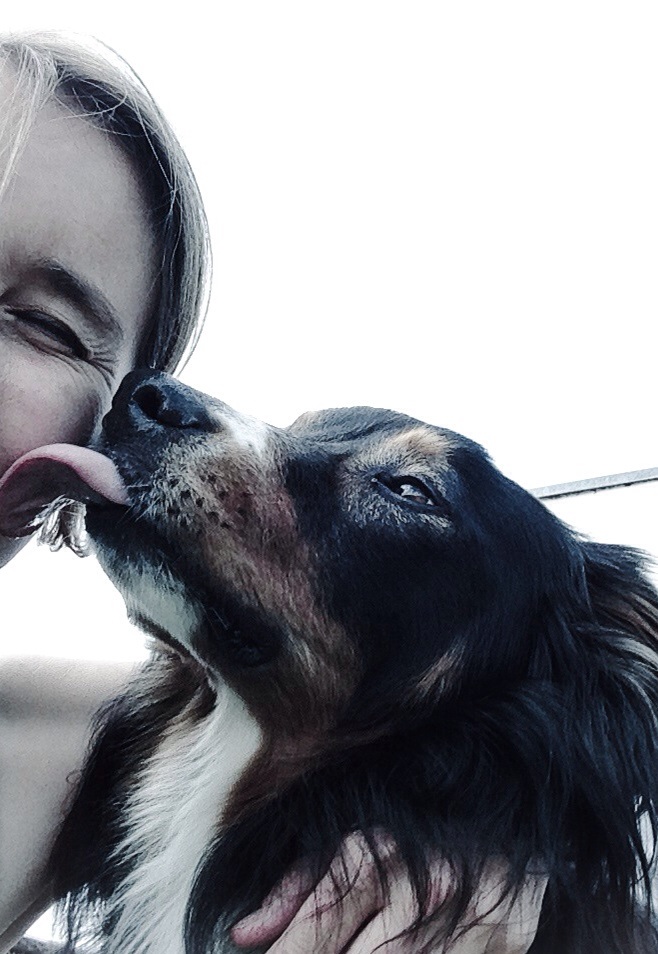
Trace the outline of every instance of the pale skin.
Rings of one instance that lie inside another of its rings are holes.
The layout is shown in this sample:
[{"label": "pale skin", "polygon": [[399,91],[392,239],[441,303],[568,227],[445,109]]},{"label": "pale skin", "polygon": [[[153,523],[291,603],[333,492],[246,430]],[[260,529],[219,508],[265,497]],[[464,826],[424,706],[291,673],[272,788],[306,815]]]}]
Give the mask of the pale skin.
[{"label": "pale skin", "polygon": [[[0,206],[0,476],[24,452],[50,442],[86,443],[92,437],[122,377],[133,365],[150,307],[155,261],[153,242],[135,173],[110,137],[54,102],[39,114]],[[50,900],[47,865],[50,848],[79,776],[95,709],[123,686],[130,672],[125,665],[90,666],[79,662],[13,659],[0,665],[0,954],[6,952]],[[270,954],[370,954],[374,951],[419,951],[419,942],[389,941],[411,921],[411,890],[402,872],[395,872],[395,851],[391,848],[391,896],[382,898],[358,837],[347,845],[355,882],[339,918],[331,901],[330,879],[315,887],[292,875],[261,908],[235,930],[235,941],[243,945],[270,944]],[[543,890],[542,881],[532,879],[513,907],[501,910],[455,942],[450,954],[523,954],[533,938]],[[0,567],[15,556],[25,541],[0,537]],[[501,875],[493,869],[482,882],[483,898],[495,891]],[[12,91],[13,75],[0,72],[0,103]],[[439,863],[436,878],[443,894],[450,889]]]}]

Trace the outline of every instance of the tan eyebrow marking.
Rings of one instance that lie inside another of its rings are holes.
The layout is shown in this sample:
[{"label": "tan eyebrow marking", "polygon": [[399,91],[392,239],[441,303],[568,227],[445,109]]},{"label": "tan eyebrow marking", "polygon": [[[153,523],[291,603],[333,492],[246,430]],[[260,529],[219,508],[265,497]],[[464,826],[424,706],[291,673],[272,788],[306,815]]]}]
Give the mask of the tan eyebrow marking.
[{"label": "tan eyebrow marking", "polygon": [[401,468],[417,468],[441,471],[450,466],[448,458],[450,452],[456,446],[450,435],[445,434],[428,426],[419,423],[402,430],[381,436],[376,442],[369,442],[366,447],[358,456],[359,465],[367,467],[382,466],[393,466]]},{"label": "tan eyebrow marking", "polygon": [[407,456],[411,455],[425,459],[430,459],[443,456],[454,447],[454,443],[445,435],[440,433],[429,427],[419,425],[408,430],[400,431],[387,437],[379,447],[384,450]]}]

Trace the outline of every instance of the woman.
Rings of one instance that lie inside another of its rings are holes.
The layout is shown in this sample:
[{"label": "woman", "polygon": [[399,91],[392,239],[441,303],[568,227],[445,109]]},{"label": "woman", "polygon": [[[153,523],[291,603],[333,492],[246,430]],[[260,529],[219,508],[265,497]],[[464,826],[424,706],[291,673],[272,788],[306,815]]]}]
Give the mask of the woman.
[{"label": "woman", "polygon": [[[145,89],[127,67],[110,53],[52,36],[0,40],[0,101],[3,105],[0,176],[0,475],[25,451],[52,442],[84,444],[92,437],[124,373],[140,364],[174,371],[195,339],[204,302],[209,254],[205,219],[194,177],[174,136]],[[47,866],[48,853],[83,759],[92,712],[128,677],[124,668],[13,661],[0,672],[0,952],[6,951],[50,901]],[[331,902],[334,884],[330,878],[316,890],[296,874],[235,931],[235,940],[244,946],[273,943],[272,953],[401,950],[400,942],[378,946],[398,933],[414,916],[405,877],[397,876],[389,899],[379,898],[372,867],[356,836],[347,847],[355,878],[340,918]],[[453,954],[479,954],[486,949],[504,954],[525,951],[533,936],[542,890],[530,884],[523,898],[496,911],[497,924],[480,924],[457,941]],[[12,559],[25,541],[0,537],[0,566]],[[497,881],[494,868],[482,894],[490,900]],[[407,949],[419,950],[418,938]]]},{"label": "woman", "polygon": [[[203,305],[208,264],[208,244],[203,209],[194,178],[175,137],[144,89],[122,64],[83,47],[52,37],[2,41],[0,92],[2,131],[0,181],[0,473],[27,449],[52,441],[87,442],[125,372],[138,363],[174,370],[195,335]],[[45,862],[70,787],[66,777],[79,766],[85,748],[89,715],[128,675],[110,666],[85,687],[89,673],[67,667],[67,682],[53,667],[15,663],[3,666],[3,719],[0,935],[4,949],[48,901]],[[0,566],[12,558],[26,541],[0,538]]]}]

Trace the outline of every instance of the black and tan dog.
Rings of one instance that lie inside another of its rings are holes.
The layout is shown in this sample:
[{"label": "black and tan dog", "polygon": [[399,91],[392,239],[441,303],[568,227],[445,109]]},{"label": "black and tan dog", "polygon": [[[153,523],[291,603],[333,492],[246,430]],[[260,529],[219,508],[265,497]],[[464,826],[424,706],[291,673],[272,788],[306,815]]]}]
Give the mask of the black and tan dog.
[{"label": "black and tan dog", "polygon": [[89,506],[88,526],[101,560],[135,617],[162,647],[125,696],[106,713],[80,794],[59,840],[55,858],[73,929],[89,917],[107,954],[202,954],[230,950],[226,926],[254,908],[296,859],[307,856],[323,871],[349,831],[390,833],[417,887],[421,916],[438,917],[426,907],[431,859],[441,856],[452,865],[457,889],[436,921],[438,934],[463,915],[487,858],[505,857],[511,893],[537,863],[550,877],[534,952],[553,954],[634,954],[658,951],[650,910],[651,844],[657,823],[658,601],[635,551],[582,541],[529,494],[500,474],[480,447],[461,436],[387,411],[360,408],[307,414],[286,430],[265,426],[162,375],[134,375],[125,382],[105,423],[101,451],[115,463],[128,491],[124,506]]}]

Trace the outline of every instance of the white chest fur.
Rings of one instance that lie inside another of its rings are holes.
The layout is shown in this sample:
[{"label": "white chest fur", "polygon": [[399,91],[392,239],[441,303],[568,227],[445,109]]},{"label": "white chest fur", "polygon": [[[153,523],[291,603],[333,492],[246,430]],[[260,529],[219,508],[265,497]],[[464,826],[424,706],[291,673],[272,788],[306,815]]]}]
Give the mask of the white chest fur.
[{"label": "white chest fur", "polygon": [[119,856],[138,858],[136,867],[117,893],[114,906],[118,919],[116,927],[103,949],[106,954],[184,954],[183,929],[186,907],[199,863],[220,829],[223,810],[231,790],[260,745],[262,733],[240,698],[226,687],[222,687],[217,705],[206,719],[191,725],[182,721],[170,730],[140,774],[140,783],[129,803],[127,812],[128,836],[118,849]]}]

